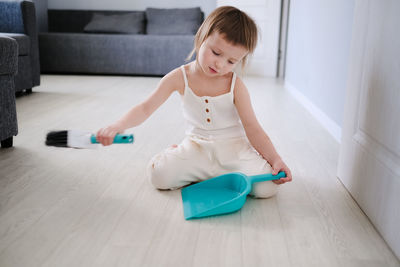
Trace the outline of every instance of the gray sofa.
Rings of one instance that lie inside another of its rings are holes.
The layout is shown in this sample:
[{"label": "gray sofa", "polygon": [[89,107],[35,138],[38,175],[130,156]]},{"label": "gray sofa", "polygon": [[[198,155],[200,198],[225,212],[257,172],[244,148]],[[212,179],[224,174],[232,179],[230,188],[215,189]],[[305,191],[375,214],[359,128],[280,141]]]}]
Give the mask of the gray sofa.
[{"label": "gray sofa", "polygon": [[36,22],[36,15],[34,3],[29,1],[0,1],[0,36],[7,36],[15,39],[18,44],[18,71],[15,77],[15,91],[18,92],[24,91],[32,92],[32,87],[40,85],[40,72],[39,59],[38,38]]},{"label": "gray sofa", "polygon": [[1,147],[5,148],[13,146],[13,136],[17,135],[18,131],[16,108],[15,99],[14,78],[17,72],[18,52],[18,46],[16,40],[6,36],[0,36],[0,107],[0,135]]},{"label": "gray sofa", "polygon": [[185,63],[185,59],[193,48],[194,35],[204,19],[204,13],[198,7],[185,9],[161,9],[149,8],[144,11],[107,11],[85,10],[48,10],[48,22],[49,32],[43,32],[39,34],[40,61],[42,73],[78,73],[101,74],[144,75],[163,75],[175,68]]}]

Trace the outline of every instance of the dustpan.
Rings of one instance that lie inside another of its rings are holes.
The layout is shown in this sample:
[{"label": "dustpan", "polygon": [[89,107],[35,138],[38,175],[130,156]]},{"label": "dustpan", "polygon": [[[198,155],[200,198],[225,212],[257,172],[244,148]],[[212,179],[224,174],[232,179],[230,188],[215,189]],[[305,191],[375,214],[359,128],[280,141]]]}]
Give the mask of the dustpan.
[{"label": "dustpan", "polygon": [[284,172],[280,172],[276,175],[268,174],[249,176],[239,172],[234,172],[215,177],[199,183],[183,188],[181,192],[184,212],[184,216],[186,220],[230,213],[237,211],[244,205],[247,196],[251,191],[253,183],[277,179],[285,177],[287,176]]}]

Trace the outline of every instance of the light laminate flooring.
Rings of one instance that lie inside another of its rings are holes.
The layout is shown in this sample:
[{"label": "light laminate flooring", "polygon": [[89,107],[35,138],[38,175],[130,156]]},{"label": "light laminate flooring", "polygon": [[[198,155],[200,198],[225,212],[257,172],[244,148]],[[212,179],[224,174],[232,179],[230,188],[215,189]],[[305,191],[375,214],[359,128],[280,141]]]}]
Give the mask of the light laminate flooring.
[{"label": "light laminate flooring", "polygon": [[254,266],[305,266],[363,266],[400,266],[399,262],[371,223],[336,177],[339,145],[283,87],[282,83],[273,79],[250,77],[244,79],[249,89],[258,119],[293,172],[294,181],[281,186],[278,195],[269,199],[248,199],[241,211],[229,215],[190,221],[184,221],[180,191],[159,191],[153,188],[145,174],[146,163],[152,156],[165,148],[182,140],[185,126],[181,112],[179,95],[175,94],[142,125],[126,132],[135,134],[135,143],[131,145],[116,145],[93,150],[46,147],[44,143],[46,134],[49,130],[78,129],[94,132],[117,119],[132,106],[145,99],[156,86],[161,78],[104,76],[42,75],[42,85],[34,88],[32,94],[17,98],[19,133],[14,140],[14,148],[0,150],[0,267],[63,266]]}]

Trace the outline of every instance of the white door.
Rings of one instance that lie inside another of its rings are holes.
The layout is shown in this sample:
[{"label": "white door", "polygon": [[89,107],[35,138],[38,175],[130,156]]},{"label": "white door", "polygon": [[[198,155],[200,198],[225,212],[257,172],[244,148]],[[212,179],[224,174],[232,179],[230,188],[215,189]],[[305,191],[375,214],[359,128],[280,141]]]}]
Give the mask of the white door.
[{"label": "white door", "polygon": [[280,33],[281,1],[281,0],[217,0],[217,6],[229,5],[234,6],[245,12],[253,18],[259,29],[260,36],[257,47],[246,68],[245,73],[248,74],[275,77],[277,76],[278,66],[279,37]]},{"label": "white door", "polygon": [[344,122],[340,157],[339,161],[338,176],[394,252],[400,259],[400,33],[400,0],[356,0],[352,44],[351,49]]}]

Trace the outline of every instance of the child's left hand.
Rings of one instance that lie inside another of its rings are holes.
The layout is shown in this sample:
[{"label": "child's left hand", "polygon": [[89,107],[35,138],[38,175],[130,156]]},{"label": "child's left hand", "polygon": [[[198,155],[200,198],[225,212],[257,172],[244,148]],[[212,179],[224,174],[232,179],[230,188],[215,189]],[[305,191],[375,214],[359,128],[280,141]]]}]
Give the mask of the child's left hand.
[{"label": "child's left hand", "polygon": [[280,158],[279,160],[278,160],[272,164],[272,174],[275,175],[282,171],[286,173],[286,177],[285,178],[281,178],[277,180],[271,180],[276,184],[284,184],[284,183],[292,181],[292,177],[290,169],[287,166]]}]

